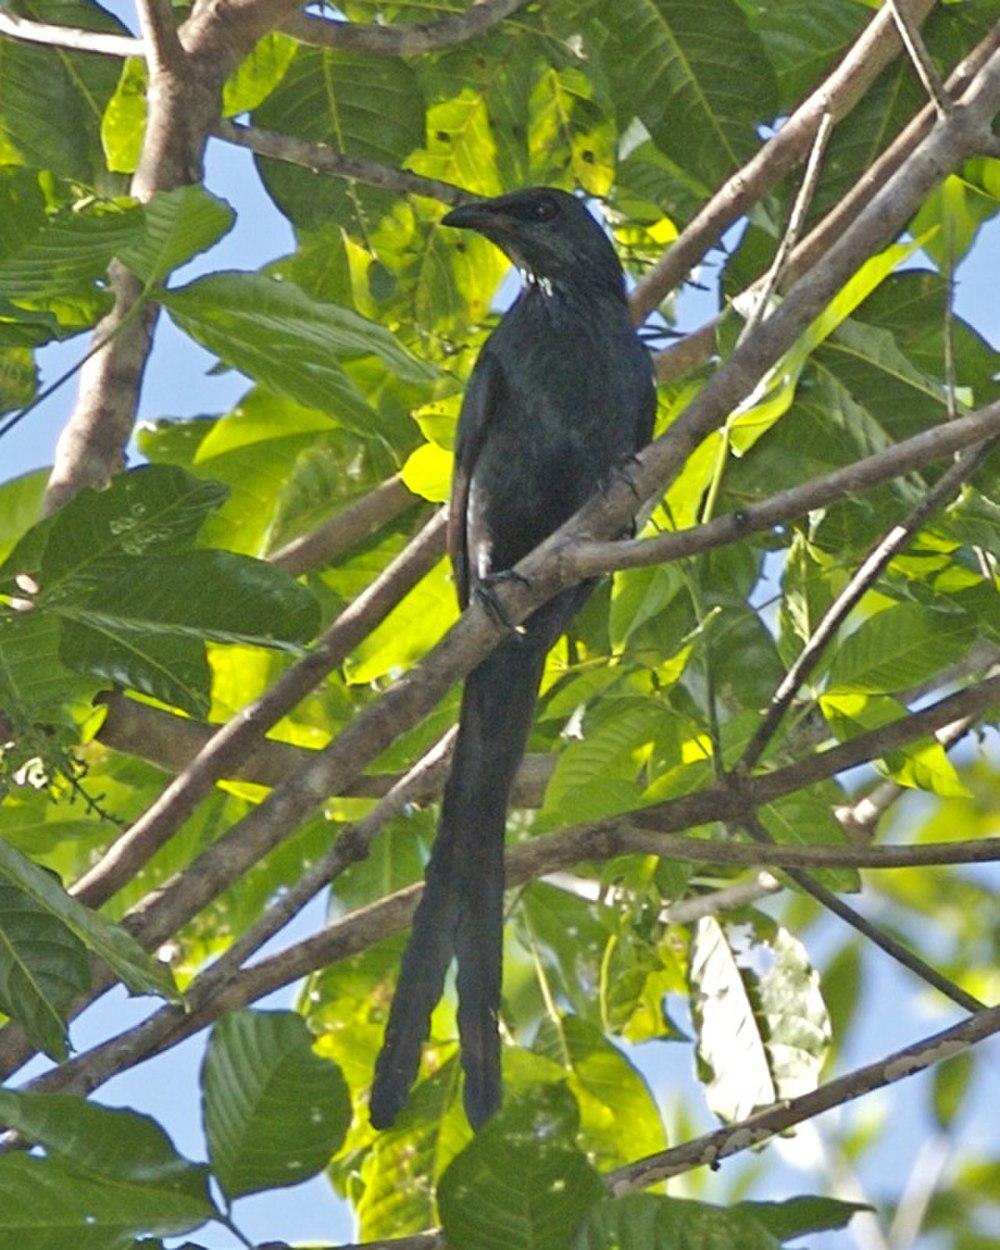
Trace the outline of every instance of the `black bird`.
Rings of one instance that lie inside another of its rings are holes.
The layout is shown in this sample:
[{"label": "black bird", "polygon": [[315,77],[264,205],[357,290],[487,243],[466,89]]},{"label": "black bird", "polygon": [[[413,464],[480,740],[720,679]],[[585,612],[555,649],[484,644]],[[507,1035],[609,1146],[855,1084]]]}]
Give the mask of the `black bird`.
[{"label": "black bird", "polygon": [[[559,189],[533,188],[457,208],[442,219],[449,226],[476,230],[503,250],[523,274],[522,292],[482,348],[467,387],[458,426],[449,522],[449,547],[461,606],[478,594],[491,604],[493,584],[580,508],[652,436],[655,396],[650,359],[630,321],[623,273],[613,247],[582,201]],[[509,791],[526,746],[545,657],[586,599],[591,585],[566,589],[527,618],[521,630],[500,643],[466,678],[451,772],[444,791],[438,832],[375,1071],[369,1114],[376,1129],[392,1125],[418,1072],[421,1048],[452,957],[457,956],[458,1015],[466,1113],[476,1129],[499,1107],[502,1091],[498,1017],[502,963],[503,850]]]}]

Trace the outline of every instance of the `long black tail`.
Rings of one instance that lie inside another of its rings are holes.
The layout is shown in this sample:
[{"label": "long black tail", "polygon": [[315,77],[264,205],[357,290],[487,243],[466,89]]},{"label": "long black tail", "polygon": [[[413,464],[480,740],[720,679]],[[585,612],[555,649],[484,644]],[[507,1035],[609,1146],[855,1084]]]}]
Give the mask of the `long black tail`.
[{"label": "long black tail", "polygon": [[427,869],[425,890],[415,916],[374,1077],[369,1114],[375,1128],[389,1127],[401,1110],[417,1073],[422,1043],[428,1035],[431,1014],[442,993],[445,975],[453,953],[458,959],[458,1017],[465,1082],[464,1101],[470,1123],[477,1128],[499,1105],[501,1096],[500,1045],[497,1023],[501,989],[505,822],[510,789],[526,745],[545,656],[554,636],[551,630],[529,628],[527,637],[507,639],[466,678],[452,768],[444,793],[438,835]]}]

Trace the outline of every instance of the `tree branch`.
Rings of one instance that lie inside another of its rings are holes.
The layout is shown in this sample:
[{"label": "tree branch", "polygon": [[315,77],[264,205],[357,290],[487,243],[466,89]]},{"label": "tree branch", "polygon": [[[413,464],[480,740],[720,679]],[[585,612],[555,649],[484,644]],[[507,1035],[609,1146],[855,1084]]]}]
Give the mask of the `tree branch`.
[{"label": "tree branch", "polygon": [[[258,739],[301,701],[328,673],[338,666],[355,647],[442,557],[446,519],[440,511],[364,591],[339,615],[310,652],[291,666],[275,683],[216,732],[202,750],[136,822],[72,888],[71,893],[89,906],[99,906],[127,881],[178,828],[227,769],[235,768]],[[291,781],[309,768],[292,773]],[[315,793],[316,804],[326,795]]]},{"label": "tree branch", "polygon": [[679,1146],[647,1157],[610,1173],[606,1181],[613,1196],[620,1196],[646,1188],[669,1177],[703,1166],[715,1167],[726,1157],[757,1145],[795,1125],[880,1088],[918,1073],[957,1054],[1000,1031],[1000,1007],[993,1007],[974,1014],[960,1023],[824,1085],[802,1096],[781,1102],[738,1123],[724,1127]]},{"label": "tree branch", "polygon": [[213,126],[212,135],[226,142],[251,150],[259,155],[281,160],[321,173],[340,177],[401,194],[410,194],[431,198],[452,206],[469,202],[477,197],[463,188],[447,182],[422,176],[403,169],[340,152],[326,144],[304,140],[272,131],[222,119]]},{"label": "tree branch", "polygon": [[469,9],[429,23],[401,23],[389,25],[363,24],[298,13],[284,22],[282,29],[304,43],[320,46],[333,46],[350,51],[379,55],[407,57],[440,50],[464,43],[492,29],[527,4],[530,0],[476,0]]},{"label": "tree branch", "polygon": [[148,67],[151,77],[173,70],[178,70],[183,63],[184,53],[180,43],[170,0],[135,0],[140,27],[147,51]]},{"label": "tree branch", "polygon": [[406,487],[399,475],[393,475],[354,501],[327,521],[289,542],[268,557],[269,561],[294,576],[319,567],[334,564],[354,547],[422,501]]},{"label": "tree branch", "polygon": [[[848,226],[929,133],[937,115],[933,106],[929,105],[916,115],[885,151],[866,169],[847,193],[793,250],[779,282],[779,289],[788,286],[809,270],[840,236]],[[664,381],[675,380],[699,369],[708,361],[717,348],[716,334],[722,316],[716,316],[681,340],[653,356],[657,376]],[[959,99],[974,77],[1000,45],[1000,28],[994,28],[953,71],[946,82],[950,99]]]},{"label": "tree branch", "polygon": [[911,13],[908,0],[889,0],[889,4],[903,44],[918,75],[939,116],[946,116],[951,107],[951,103],[925,45],[918,26]]},{"label": "tree branch", "polygon": [[[144,203],[157,192],[199,181],[206,135],[220,113],[222,83],[260,36],[283,19],[294,0],[222,0],[214,4],[197,5],[173,41],[166,24],[166,13],[159,0],[149,0],[141,10],[147,49],[152,45],[147,122],[138,166],[130,184],[130,193]],[[139,305],[144,292],[140,280],[116,260],[109,268],[109,285],[114,297],[113,309],[95,328],[94,341],[106,344],[81,367],[77,404],[57,443],[54,462],[42,509],[50,515],[86,485],[101,489],[122,464],[122,449],[130,434],[157,315],[156,304]]]},{"label": "tree branch", "polygon": [[932,428],[873,455],[704,524],[647,538],[610,542],[582,542],[562,556],[581,579],[624,568],[632,568],[668,562],[740,540],[751,533],[766,531],[802,516],[815,509],[859,493],[927,465],[943,457],[1000,435],[1000,400],[979,411]]},{"label": "tree branch", "polygon": [[145,57],[146,47],[144,41],[134,37],[47,24],[23,18],[4,9],[0,9],[0,36],[18,42],[62,48],[74,51],[105,55],[120,58]]}]

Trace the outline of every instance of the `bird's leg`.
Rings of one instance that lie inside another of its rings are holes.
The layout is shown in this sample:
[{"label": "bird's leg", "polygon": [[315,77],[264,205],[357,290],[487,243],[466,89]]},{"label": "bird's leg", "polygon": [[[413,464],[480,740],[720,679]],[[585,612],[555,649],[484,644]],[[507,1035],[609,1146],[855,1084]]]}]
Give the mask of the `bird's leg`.
[{"label": "bird's leg", "polygon": [[509,569],[487,573],[477,577],[473,592],[495,623],[522,636],[524,632],[523,626],[515,625],[510,619],[494,588],[499,583],[514,581],[530,589],[530,580],[515,570]]}]

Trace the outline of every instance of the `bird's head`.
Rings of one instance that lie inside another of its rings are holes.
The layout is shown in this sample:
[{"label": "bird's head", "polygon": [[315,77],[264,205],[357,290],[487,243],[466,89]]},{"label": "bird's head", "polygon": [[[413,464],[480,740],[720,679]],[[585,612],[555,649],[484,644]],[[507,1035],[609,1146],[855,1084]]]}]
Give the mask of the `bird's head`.
[{"label": "bird's head", "polygon": [[595,285],[625,297],[624,278],[619,261],[609,240],[582,200],[560,189],[540,187],[521,190],[495,198],[479,200],[454,209],[441,220],[444,225],[475,230],[499,247],[529,279],[545,285],[572,287]]}]

